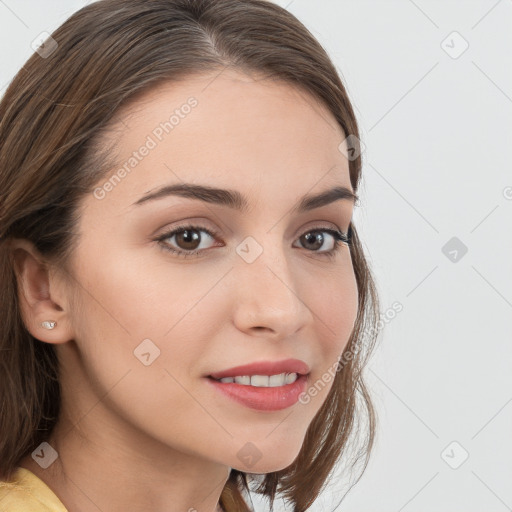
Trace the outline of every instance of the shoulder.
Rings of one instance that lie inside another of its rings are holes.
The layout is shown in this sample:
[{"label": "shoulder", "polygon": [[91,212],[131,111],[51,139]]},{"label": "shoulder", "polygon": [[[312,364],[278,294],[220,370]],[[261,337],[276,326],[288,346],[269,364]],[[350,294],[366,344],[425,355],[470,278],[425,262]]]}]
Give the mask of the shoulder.
[{"label": "shoulder", "polygon": [[18,467],[9,481],[0,481],[0,512],[68,512],[62,503],[49,487],[37,476],[26,468]]}]

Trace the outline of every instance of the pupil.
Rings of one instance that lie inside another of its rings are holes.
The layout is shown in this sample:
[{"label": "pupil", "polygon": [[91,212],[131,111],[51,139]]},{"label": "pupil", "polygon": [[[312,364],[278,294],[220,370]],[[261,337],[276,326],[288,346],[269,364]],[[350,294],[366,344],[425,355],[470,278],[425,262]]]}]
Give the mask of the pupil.
[{"label": "pupil", "polygon": [[[176,235],[178,243],[180,239],[184,240],[185,245],[184,249],[191,250],[197,249],[198,243],[200,236],[195,231],[191,230],[183,230],[180,234]],[[192,247],[188,246],[188,245],[192,244]]]},{"label": "pupil", "polygon": [[321,247],[323,242],[323,236],[321,233],[313,234],[309,233],[303,236],[309,245],[312,242],[314,245],[316,241],[316,245],[313,247],[317,249]]}]

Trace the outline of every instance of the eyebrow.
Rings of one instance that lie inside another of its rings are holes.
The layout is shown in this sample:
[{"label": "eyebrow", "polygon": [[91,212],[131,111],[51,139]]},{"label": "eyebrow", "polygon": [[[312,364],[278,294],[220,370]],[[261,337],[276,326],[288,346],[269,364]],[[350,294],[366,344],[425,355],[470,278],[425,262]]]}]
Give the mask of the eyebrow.
[{"label": "eyebrow", "polygon": [[[177,196],[199,200],[206,202],[225,206],[245,213],[249,208],[249,203],[246,197],[238,191],[234,190],[216,188],[208,186],[188,183],[182,183],[164,186],[155,191],[148,193],[131,205],[136,206],[166,197],[171,196]],[[339,200],[350,200],[356,203],[359,198],[353,191],[346,187],[342,186],[338,186],[316,194],[308,194],[302,197],[292,211],[299,213],[303,213],[329,204]]]}]

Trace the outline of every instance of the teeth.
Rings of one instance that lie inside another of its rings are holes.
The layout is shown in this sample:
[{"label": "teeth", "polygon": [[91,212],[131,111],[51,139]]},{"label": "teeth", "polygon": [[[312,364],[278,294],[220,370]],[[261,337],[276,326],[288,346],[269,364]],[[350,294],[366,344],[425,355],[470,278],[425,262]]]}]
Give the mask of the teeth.
[{"label": "teeth", "polygon": [[233,382],[244,385],[250,385],[256,387],[274,387],[281,386],[295,382],[298,377],[297,373],[284,373],[270,376],[259,375],[247,376],[225,377],[218,380],[224,383],[233,383]]},{"label": "teeth", "polygon": [[292,383],[296,381],[298,377],[298,374],[296,373],[289,373],[291,374],[286,374],[286,384],[288,384]]},{"label": "teeth", "polygon": [[[255,375],[251,376],[251,386],[260,387],[269,387],[271,386],[270,382],[270,378],[269,376],[259,375]],[[235,377],[235,381],[236,383],[236,379]],[[278,378],[280,377],[279,375]]]}]

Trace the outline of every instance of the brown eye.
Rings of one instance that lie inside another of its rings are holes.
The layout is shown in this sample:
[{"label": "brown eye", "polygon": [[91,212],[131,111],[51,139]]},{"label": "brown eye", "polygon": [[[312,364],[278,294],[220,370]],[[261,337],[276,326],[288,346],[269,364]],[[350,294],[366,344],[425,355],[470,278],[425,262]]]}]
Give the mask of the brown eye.
[{"label": "brown eye", "polygon": [[[320,229],[310,230],[302,235],[299,239],[301,246],[313,252],[324,253],[334,253],[337,249],[340,242],[344,242],[348,244],[348,238],[344,233],[331,229],[324,228]],[[324,244],[326,240],[324,233],[327,233],[333,240],[333,242],[330,249],[320,250]]]},{"label": "brown eye", "polygon": [[308,232],[300,237],[301,242],[305,248],[310,249],[316,251],[321,248],[324,242],[324,238],[321,232]]},{"label": "brown eye", "polygon": [[163,248],[171,252],[185,257],[191,255],[196,255],[202,252],[209,247],[200,246],[208,243],[207,240],[208,237],[215,240],[217,234],[204,227],[188,225],[186,226],[181,226],[166,233],[157,239],[161,244]]},{"label": "brown eye", "polygon": [[196,250],[200,244],[201,240],[201,236],[199,235],[197,230],[186,229],[178,232],[174,235],[176,242],[180,249],[189,250]]},{"label": "brown eye", "polygon": [[[196,256],[194,257],[204,256],[207,251],[213,244],[208,247],[201,247],[204,241],[207,245],[207,236],[216,241],[218,233],[201,226],[187,225],[185,226],[180,226],[162,235],[156,239],[160,244],[163,249],[181,257]],[[303,234],[298,240],[302,248],[306,249],[310,252],[317,253],[322,256],[330,257],[334,257],[337,251],[340,250],[343,244],[350,245],[350,236],[338,230],[323,228],[317,229],[311,229]],[[326,242],[325,232],[332,238],[331,249],[320,250]]]}]

